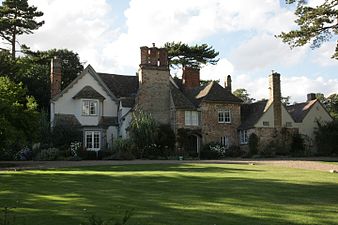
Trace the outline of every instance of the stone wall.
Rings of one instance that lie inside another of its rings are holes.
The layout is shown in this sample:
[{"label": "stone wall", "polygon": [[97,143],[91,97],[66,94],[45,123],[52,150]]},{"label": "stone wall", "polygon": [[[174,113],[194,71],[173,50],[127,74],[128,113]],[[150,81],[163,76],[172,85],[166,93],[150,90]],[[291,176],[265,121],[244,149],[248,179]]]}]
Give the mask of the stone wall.
[{"label": "stone wall", "polygon": [[162,124],[170,124],[170,101],[169,78],[170,74],[168,68],[154,67],[146,66],[142,66],[139,71],[139,88],[138,95],[136,101],[137,108],[141,109],[146,112],[150,113],[156,121]]},{"label": "stone wall", "polygon": [[[200,107],[201,111],[201,119],[202,137],[202,141],[204,145],[210,142],[220,142],[221,138],[225,136],[229,138],[230,145],[239,145],[239,139],[237,131],[241,121],[240,116],[240,104],[230,104],[207,102],[202,102]],[[228,109],[229,109],[231,113],[231,123],[218,123],[218,111]]]}]

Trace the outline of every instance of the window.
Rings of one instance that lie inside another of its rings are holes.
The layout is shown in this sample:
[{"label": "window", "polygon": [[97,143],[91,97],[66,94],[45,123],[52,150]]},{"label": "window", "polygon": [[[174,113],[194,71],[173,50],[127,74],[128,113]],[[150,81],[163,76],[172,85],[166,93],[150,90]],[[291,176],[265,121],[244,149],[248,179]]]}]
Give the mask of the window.
[{"label": "window", "polygon": [[227,136],[222,137],[220,138],[220,142],[224,147],[225,145],[226,150],[227,149],[229,148],[229,140]]},{"label": "window", "polygon": [[218,122],[221,123],[231,123],[231,115],[230,110],[222,110],[224,111],[219,111],[218,114]]},{"label": "window", "polygon": [[89,150],[100,150],[100,132],[98,131],[86,131],[85,134],[85,147]]},{"label": "window", "polygon": [[247,144],[248,142],[248,137],[247,130],[240,130],[240,144]]},{"label": "window", "polygon": [[90,116],[98,115],[98,101],[96,100],[83,100],[82,109],[82,115],[86,115],[87,116],[92,115]]},{"label": "window", "polygon": [[199,115],[197,111],[185,111],[185,125],[194,126],[198,126],[199,124]]},{"label": "window", "polygon": [[286,122],[286,127],[292,127],[292,122]]},{"label": "window", "polygon": [[267,121],[263,121],[263,126],[269,126],[269,122]]}]

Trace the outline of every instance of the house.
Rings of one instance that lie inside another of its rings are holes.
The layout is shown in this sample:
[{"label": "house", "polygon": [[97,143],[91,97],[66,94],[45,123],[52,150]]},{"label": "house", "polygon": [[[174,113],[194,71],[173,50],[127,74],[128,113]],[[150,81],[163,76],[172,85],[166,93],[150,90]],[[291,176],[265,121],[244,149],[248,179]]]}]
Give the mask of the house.
[{"label": "house", "polygon": [[[177,136],[184,134],[186,150],[192,153],[199,153],[202,143],[219,142],[228,147],[232,145],[246,145],[250,134],[255,133],[264,140],[270,140],[275,134],[278,129],[286,128],[296,132],[312,132],[313,125],[303,124],[315,118],[321,118],[324,122],[329,120],[324,108],[317,110],[317,107],[323,107],[317,100],[307,107],[295,106],[286,107],[281,103],[280,76],[277,72],[269,75],[270,91],[270,98],[266,101],[261,101],[251,104],[243,104],[242,100],[232,94],[231,81],[231,75],[227,76],[224,87],[214,81],[201,85],[199,69],[188,67],[183,68],[182,79],[173,78],[170,74],[166,49],[154,47],[140,47],[141,57],[141,62],[136,76],[101,73],[96,72],[90,65],[61,92],[61,64],[59,59],[53,59],[51,63],[51,126],[70,126],[81,131],[83,135],[83,144],[87,149],[96,151],[112,147],[112,144],[116,138],[128,138],[128,129],[134,110],[140,109],[151,114],[158,123],[169,125]],[[302,113],[298,112],[302,108]]]}]

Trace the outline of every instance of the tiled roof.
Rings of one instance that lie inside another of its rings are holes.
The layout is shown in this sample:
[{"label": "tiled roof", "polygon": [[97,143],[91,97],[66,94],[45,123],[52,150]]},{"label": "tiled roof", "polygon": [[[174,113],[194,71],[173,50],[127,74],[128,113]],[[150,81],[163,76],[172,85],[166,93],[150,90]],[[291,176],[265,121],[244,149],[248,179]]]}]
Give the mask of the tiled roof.
[{"label": "tiled roof", "polygon": [[98,126],[104,128],[108,128],[110,126],[118,126],[118,118],[116,117],[102,116],[99,122]]},{"label": "tiled roof", "polygon": [[170,90],[171,88],[171,94],[174,104],[175,108],[178,109],[196,109],[195,105],[181,92],[182,91],[177,88],[173,86],[175,85],[171,85]]},{"label": "tiled roof", "polygon": [[80,127],[81,125],[80,123],[75,116],[76,115],[70,114],[55,114],[55,125],[61,126],[64,127]]},{"label": "tiled roof", "polygon": [[305,117],[308,112],[315,103],[315,102],[319,101],[316,99],[308,102],[298,103],[293,105],[287,106],[287,110],[290,114],[296,123],[301,123]]},{"label": "tiled roof", "polygon": [[132,108],[134,106],[135,102],[135,97],[125,97],[118,99],[121,101],[122,105],[122,107]]},{"label": "tiled roof", "polygon": [[216,82],[214,81],[212,81],[204,87],[196,96],[195,98],[197,99],[201,99],[205,101],[213,101],[231,103],[242,103],[243,101],[237,97],[235,96],[229,91],[225,89]]},{"label": "tiled roof", "polygon": [[75,99],[77,98],[81,98],[98,99],[102,99],[102,100],[106,98],[103,96],[90,86],[86,86],[80,90],[73,98]]},{"label": "tiled roof", "polygon": [[117,98],[124,97],[133,97],[136,95],[138,88],[138,81],[136,76],[131,76],[121,75],[102,73],[97,73],[110,90]]},{"label": "tiled roof", "polygon": [[243,104],[241,108],[241,124],[239,128],[237,129],[241,129],[243,130],[251,128],[256,124],[263,114],[264,112],[264,110],[268,102],[268,100],[262,100],[264,101],[260,101],[250,104]]}]

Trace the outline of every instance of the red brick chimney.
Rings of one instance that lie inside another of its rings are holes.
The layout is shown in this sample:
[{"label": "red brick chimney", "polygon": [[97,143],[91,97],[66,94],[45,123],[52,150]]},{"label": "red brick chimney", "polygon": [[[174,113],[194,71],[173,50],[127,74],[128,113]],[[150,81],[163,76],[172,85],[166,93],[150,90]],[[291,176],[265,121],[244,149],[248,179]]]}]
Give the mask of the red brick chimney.
[{"label": "red brick chimney", "polygon": [[61,61],[59,58],[55,57],[51,60],[51,73],[50,77],[51,81],[51,98],[55,97],[57,95],[61,92]]},{"label": "red brick chimney", "polygon": [[140,66],[142,67],[143,66],[160,67],[167,68],[168,66],[168,58],[167,49],[163,48],[157,48],[153,42],[153,46],[150,48],[149,48],[146,46],[140,47],[141,51],[141,62]]},{"label": "red brick chimney", "polygon": [[196,68],[195,68],[184,66],[183,69],[182,80],[182,84],[183,82],[184,87],[189,88],[194,88],[200,86],[200,69]]},{"label": "red brick chimney", "polygon": [[273,104],[274,123],[274,127],[281,127],[282,125],[282,110],[281,95],[281,91],[280,74],[275,72],[271,72],[273,73],[269,76],[269,81],[270,97],[269,101],[274,103]]}]

